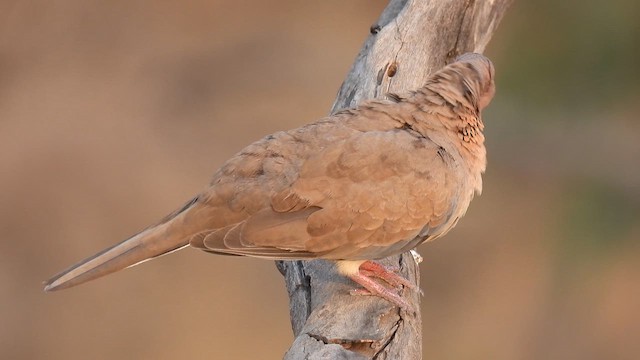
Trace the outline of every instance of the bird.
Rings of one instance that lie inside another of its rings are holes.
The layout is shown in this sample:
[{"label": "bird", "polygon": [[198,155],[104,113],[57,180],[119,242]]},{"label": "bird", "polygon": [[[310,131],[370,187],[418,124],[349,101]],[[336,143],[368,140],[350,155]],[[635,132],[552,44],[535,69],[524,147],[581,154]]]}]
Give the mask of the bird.
[{"label": "bird", "polygon": [[324,259],[335,262],[337,271],[362,286],[360,293],[379,296],[404,309],[411,307],[396,291],[402,287],[413,287],[409,281],[375,261],[408,251],[420,244],[444,236],[466,212],[472,199],[482,191],[482,176],[487,166],[481,112],[491,101],[495,93],[494,66],[486,56],[467,52],[432,74],[421,88],[400,94],[387,94],[386,98],[369,100],[293,130],[276,132],[249,145],[228,160],[216,171],[207,187],[176,211],[131,237],[76,264],[47,280],[44,285],[44,291],[65,289],[189,246],[214,254],[245,256],[275,260],[297,260]]}]

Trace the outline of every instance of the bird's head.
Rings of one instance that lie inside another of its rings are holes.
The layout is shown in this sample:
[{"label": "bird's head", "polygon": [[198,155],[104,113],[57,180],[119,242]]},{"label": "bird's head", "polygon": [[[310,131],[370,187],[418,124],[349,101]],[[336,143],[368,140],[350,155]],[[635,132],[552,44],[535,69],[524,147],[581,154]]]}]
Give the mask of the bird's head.
[{"label": "bird's head", "polygon": [[450,65],[455,71],[460,73],[463,78],[462,85],[476,97],[477,101],[478,110],[484,109],[491,101],[495,93],[495,81],[494,83],[495,70],[491,61],[486,57],[480,54],[474,53],[466,53],[456,58],[455,62]]}]

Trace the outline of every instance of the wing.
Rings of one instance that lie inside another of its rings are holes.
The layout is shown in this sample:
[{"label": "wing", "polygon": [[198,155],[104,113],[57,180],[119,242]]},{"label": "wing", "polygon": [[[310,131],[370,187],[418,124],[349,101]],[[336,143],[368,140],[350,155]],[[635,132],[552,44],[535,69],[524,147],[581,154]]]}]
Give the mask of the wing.
[{"label": "wing", "polygon": [[305,161],[296,180],[289,186],[272,196],[270,205],[252,214],[241,222],[214,231],[203,233],[192,239],[191,244],[211,252],[281,259],[295,258],[368,259],[379,258],[411,249],[427,237],[438,237],[451,223],[461,182],[460,174],[452,157],[429,139],[407,129],[396,129],[389,131],[360,132],[356,135],[329,145]]}]

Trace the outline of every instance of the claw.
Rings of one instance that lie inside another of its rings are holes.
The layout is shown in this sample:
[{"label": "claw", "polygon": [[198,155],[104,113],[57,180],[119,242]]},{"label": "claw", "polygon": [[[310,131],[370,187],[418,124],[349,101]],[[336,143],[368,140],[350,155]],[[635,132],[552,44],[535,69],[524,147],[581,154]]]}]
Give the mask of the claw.
[{"label": "claw", "polygon": [[[365,289],[355,289],[350,292],[352,295],[377,296],[383,298],[392,303],[398,306],[405,311],[414,311],[412,305],[399,295],[397,291],[402,289],[402,287],[406,287],[410,289],[416,289],[416,286],[403,277],[390,271],[379,263],[372,261],[366,261],[361,264],[357,273],[348,275],[353,281],[361,285]],[[374,280],[374,277],[383,280],[389,287],[378,281]]]},{"label": "claw", "polygon": [[400,269],[397,267],[387,268],[379,263],[374,261],[366,261],[360,265],[360,272],[366,274],[371,277],[375,277],[385,281],[390,285],[396,288],[401,289],[402,287],[406,287],[410,289],[415,290],[416,286],[403,277],[396,273]]}]

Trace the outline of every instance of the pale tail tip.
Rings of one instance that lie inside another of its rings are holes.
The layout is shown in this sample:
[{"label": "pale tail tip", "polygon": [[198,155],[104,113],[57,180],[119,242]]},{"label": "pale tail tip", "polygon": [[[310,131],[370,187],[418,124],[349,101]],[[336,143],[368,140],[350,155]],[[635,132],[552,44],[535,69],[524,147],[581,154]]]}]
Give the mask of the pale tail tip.
[{"label": "pale tail tip", "polygon": [[57,290],[57,287],[53,284],[55,283],[50,283],[49,281],[45,281],[44,283],[43,281],[44,286],[43,291],[46,292],[51,292]]},{"label": "pale tail tip", "polygon": [[45,292],[51,292],[63,289],[69,287],[69,284],[60,281],[59,277],[55,277],[50,279],[43,282],[44,287],[43,290]]}]

